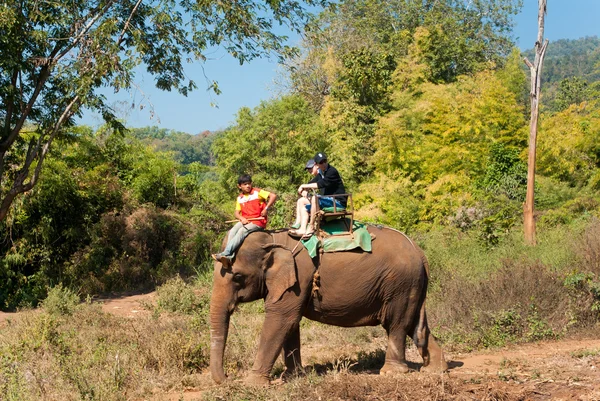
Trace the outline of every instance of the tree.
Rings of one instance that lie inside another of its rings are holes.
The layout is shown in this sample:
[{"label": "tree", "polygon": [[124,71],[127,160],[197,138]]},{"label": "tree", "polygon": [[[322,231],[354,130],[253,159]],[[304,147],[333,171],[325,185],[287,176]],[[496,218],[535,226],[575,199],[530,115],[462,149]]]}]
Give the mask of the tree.
[{"label": "tree", "polygon": [[235,124],[215,140],[213,147],[219,172],[225,187],[236,190],[237,179],[240,174],[250,174],[257,185],[282,193],[294,193],[297,186],[308,179],[304,166],[307,160],[311,158],[317,150],[330,151],[325,147],[329,141],[322,134],[323,130],[319,123],[318,117],[300,96],[287,96],[282,98],[263,102],[253,110],[242,108],[238,113]]},{"label": "tree", "polygon": [[[222,46],[241,63],[271,52],[282,58],[294,52],[283,43],[285,37],[274,33],[277,24],[284,24],[299,31],[309,18],[301,3],[294,0],[258,1],[247,0],[214,2],[206,0],[152,0],[144,2],[140,0],[112,0],[45,2],[6,0],[0,10],[0,214],[0,221],[4,220],[15,197],[33,188],[39,179],[43,163],[53,143],[85,108],[98,111],[114,129],[124,129],[97,89],[108,86],[116,91],[132,89],[136,68],[143,66],[154,76],[157,88],[168,91],[175,90],[184,95],[196,88],[196,83],[185,76],[185,61],[206,61],[205,51],[210,47]],[[308,5],[324,4],[324,0],[303,0]],[[210,82],[209,88],[219,93],[218,83]]]},{"label": "tree", "polygon": [[[514,46],[510,38],[513,23],[512,16],[517,14],[522,4],[522,0],[440,0],[434,1],[412,0],[346,0],[323,12],[306,33],[303,45],[306,51],[287,66],[290,73],[290,84],[293,91],[307,97],[312,105],[320,109],[336,76],[328,73],[327,65],[334,59],[341,60],[351,53],[367,49],[374,54],[380,53],[393,56],[396,61],[408,53],[410,45],[418,39],[423,50],[422,59],[429,66],[427,79],[438,82],[450,82],[460,75],[480,71],[492,64],[500,67]],[[421,28],[426,28],[428,35],[414,35]]]},{"label": "tree", "polygon": [[534,194],[537,127],[539,111],[539,105],[541,86],[541,74],[543,62],[549,40],[543,42],[544,24],[544,20],[546,12],[546,0],[538,0],[538,36],[535,45],[536,54],[533,65],[526,57],[525,62],[530,69],[531,75],[531,90],[530,94],[531,104],[531,112],[529,142],[527,185],[527,192],[525,202],[523,207],[524,213],[524,229],[525,241],[530,245],[535,245],[536,241],[534,211]]},{"label": "tree", "polygon": [[578,104],[590,98],[591,91],[587,82],[580,77],[574,76],[576,77],[566,78],[560,82],[555,100],[559,111],[566,110],[571,104]]}]

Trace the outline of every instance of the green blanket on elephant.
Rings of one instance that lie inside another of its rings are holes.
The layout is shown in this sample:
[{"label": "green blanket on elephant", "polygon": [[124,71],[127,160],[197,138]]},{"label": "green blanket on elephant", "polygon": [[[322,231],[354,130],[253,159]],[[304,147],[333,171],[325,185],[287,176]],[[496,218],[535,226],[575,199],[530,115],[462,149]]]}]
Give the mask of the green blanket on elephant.
[{"label": "green blanket on elephant", "polygon": [[329,235],[321,240],[315,235],[306,240],[301,241],[304,246],[307,250],[312,258],[316,256],[319,248],[322,247],[324,252],[335,252],[351,250],[359,248],[367,252],[371,252],[371,244],[372,238],[366,227],[365,223],[354,221],[353,226],[352,234],[344,235],[335,235],[348,232],[347,225],[350,219],[346,219],[346,224],[341,218],[336,220],[321,223],[320,229]]}]

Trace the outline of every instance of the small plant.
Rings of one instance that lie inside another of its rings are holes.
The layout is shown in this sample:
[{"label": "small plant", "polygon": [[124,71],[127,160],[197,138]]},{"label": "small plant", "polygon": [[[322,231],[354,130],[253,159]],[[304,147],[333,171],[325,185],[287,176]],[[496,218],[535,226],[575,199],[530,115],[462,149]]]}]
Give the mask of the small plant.
[{"label": "small plant", "polygon": [[65,287],[61,283],[49,290],[46,298],[42,303],[43,308],[50,314],[59,315],[72,315],[80,301],[79,296],[73,291]]},{"label": "small plant", "polygon": [[582,349],[575,351],[571,352],[571,356],[574,358],[579,359],[587,357],[594,357],[600,355],[600,349]]},{"label": "small plant", "polygon": [[492,347],[503,346],[509,343],[517,341],[521,333],[521,322],[522,318],[517,307],[497,312],[479,322],[479,317],[475,316],[475,324],[482,333],[482,342],[485,347]]},{"label": "small plant", "polygon": [[540,340],[556,338],[556,335],[552,329],[545,320],[541,317],[539,312],[537,308],[534,304],[531,304],[529,314],[527,318],[528,330],[526,336],[528,341],[538,341]]},{"label": "small plant", "polygon": [[157,288],[157,300],[158,308],[165,311],[170,312],[188,314],[192,313],[198,305],[198,301],[193,289],[190,285],[186,284],[180,276],[178,276],[169,280],[163,285]]}]

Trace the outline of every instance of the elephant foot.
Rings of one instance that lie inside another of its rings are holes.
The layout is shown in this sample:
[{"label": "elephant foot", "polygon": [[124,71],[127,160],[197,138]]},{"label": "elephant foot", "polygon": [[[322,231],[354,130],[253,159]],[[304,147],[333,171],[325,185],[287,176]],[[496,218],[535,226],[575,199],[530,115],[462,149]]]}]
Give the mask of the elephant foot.
[{"label": "elephant foot", "polygon": [[389,375],[404,374],[409,372],[409,369],[406,363],[402,362],[390,362],[386,361],[384,365],[381,369],[380,371],[380,375]]},{"label": "elephant foot", "polygon": [[437,374],[442,373],[448,371],[448,365],[446,361],[445,360],[441,360],[434,363],[433,362],[428,364],[429,365],[423,365],[420,370],[420,372],[433,374]]},{"label": "elephant foot", "polygon": [[287,369],[281,374],[280,379],[285,382],[292,380],[294,378],[300,377],[306,375],[305,371],[301,368],[297,368],[292,370],[287,370]]},{"label": "elephant foot", "polygon": [[246,378],[244,381],[247,385],[259,387],[265,387],[269,386],[270,382],[269,377],[255,373],[250,373]]}]

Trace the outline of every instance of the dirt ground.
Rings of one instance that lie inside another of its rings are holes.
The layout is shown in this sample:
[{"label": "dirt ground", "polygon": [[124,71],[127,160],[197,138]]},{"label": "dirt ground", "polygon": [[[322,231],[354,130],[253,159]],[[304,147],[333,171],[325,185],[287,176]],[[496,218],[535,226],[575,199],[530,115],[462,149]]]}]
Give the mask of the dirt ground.
[{"label": "dirt ground", "polygon": [[[446,358],[449,362],[450,370],[434,380],[443,383],[444,394],[436,399],[469,400],[600,400],[600,338],[574,339],[512,346],[498,350],[467,353],[446,353]],[[98,299],[103,305],[103,311],[131,319],[151,313],[142,306],[153,302],[155,293]],[[180,400],[189,401],[203,398],[207,389],[216,389],[208,372],[199,373],[197,382],[205,384],[200,388],[190,388],[171,394],[157,394],[156,400]],[[422,373],[404,375],[408,378],[402,379],[402,385],[415,386],[422,385],[424,381],[430,384],[432,379],[424,379]],[[407,349],[407,357],[411,367],[418,371],[421,360],[415,349]],[[9,319],[17,318],[17,314],[0,312],[0,328]],[[417,393],[408,392],[388,399],[419,399]],[[366,373],[360,373],[352,377],[363,376],[365,380],[378,380],[379,376]],[[388,398],[372,397],[358,398],[354,395],[350,399],[376,400]],[[341,397],[331,399],[347,399]]]}]

